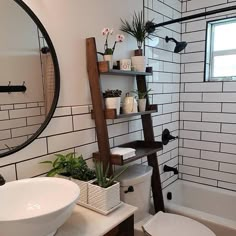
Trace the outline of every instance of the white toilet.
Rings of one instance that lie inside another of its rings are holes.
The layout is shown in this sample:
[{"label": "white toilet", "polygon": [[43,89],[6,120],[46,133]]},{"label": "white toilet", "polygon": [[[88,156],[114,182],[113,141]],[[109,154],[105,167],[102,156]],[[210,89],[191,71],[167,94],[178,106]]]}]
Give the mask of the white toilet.
[{"label": "white toilet", "polygon": [[[134,215],[135,229],[135,236],[151,235],[152,236],[168,236],[172,235],[179,236],[216,236],[212,231],[202,224],[196,221],[186,217],[174,214],[159,212],[153,216],[149,214],[150,203],[151,183],[152,167],[148,166],[135,164],[135,165],[129,167],[127,171],[119,177],[118,181],[120,182],[121,190],[121,200],[125,202],[138,208]],[[146,233],[142,232],[145,231]]]}]

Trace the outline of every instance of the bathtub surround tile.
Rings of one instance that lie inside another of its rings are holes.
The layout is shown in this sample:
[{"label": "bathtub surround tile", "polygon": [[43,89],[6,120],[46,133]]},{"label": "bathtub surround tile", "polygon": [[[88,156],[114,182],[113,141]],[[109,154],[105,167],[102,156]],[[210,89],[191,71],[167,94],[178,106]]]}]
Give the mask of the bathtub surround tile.
[{"label": "bathtub surround tile", "polygon": [[234,174],[222,172],[209,170],[203,169],[200,170],[200,175],[201,177],[205,177],[210,179],[221,180],[226,182],[235,183],[236,183],[236,175]]},{"label": "bathtub surround tile", "polygon": [[220,163],[220,171],[231,173],[232,173],[236,174],[236,165],[225,163]]},{"label": "bathtub surround tile", "polygon": [[208,161],[200,159],[191,158],[187,157],[183,157],[183,165],[185,165],[195,167],[203,168],[207,169],[218,170],[218,162],[212,161]]},{"label": "bathtub surround tile", "polygon": [[190,182],[200,183],[213,186],[217,186],[217,181],[215,180],[213,180],[205,178],[195,176],[184,174],[183,173],[182,178],[183,180],[192,181]]},{"label": "bathtub surround tile", "polygon": [[236,191],[236,184],[224,182],[222,181],[218,181],[218,187],[230,190]]},{"label": "bathtub surround tile", "polygon": [[183,165],[179,165],[179,172],[183,174],[187,174],[192,175],[199,176],[200,170],[199,168],[195,167],[187,166]]}]

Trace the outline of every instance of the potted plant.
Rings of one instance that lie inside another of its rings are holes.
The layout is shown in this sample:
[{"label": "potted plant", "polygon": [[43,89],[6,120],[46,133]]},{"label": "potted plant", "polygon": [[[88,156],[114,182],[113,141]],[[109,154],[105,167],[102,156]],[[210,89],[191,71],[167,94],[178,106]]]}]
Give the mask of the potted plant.
[{"label": "potted plant", "polygon": [[75,168],[71,168],[71,180],[75,183],[80,187],[80,195],[79,199],[77,203],[88,203],[88,182],[94,179],[95,179],[96,175],[95,176],[95,171],[89,168],[87,165],[86,161],[84,160],[82,155],[81,155],[77,157],[77,164],[73,167]]},{"label": "potted plant", "polygon": [[124,41],[124,35],[120,34],[118,34],[116,35],[116,39],[114,43],[112,49],[110,46],[109,48],[108,41],[109,35],[112,35],[113,33],[113,29],[110,29],[106,27],[102,31],[102,35],[105,36],[104,51],[104,53],[98,52],[98,54],[101,54],[103,56],[104,60],[109,62],[109,69],[112,69],[113,67],[113,56],[115,49],[117,43],[120,43]]},{"label": "potted plant", "polygon": [[106,90],[103,94],[104,100],[105,98],[105,103],[106,109],[116,109],[116,112],[118,116],[120,113],[120,109],[121,97],[122,91],[118,89],[114,90],[108,90],[110,89]]},{"label": "potted plant", "polygon": [[123,168],[116,176],[111,175],[108,179],[109,165],[107,166],[106,170],[104,170],[103,163],[99,161],[96,161],[95,164],[96,180],[88,183],[88,204],[94,207],[103,211],[108,211],[119,204],[120,202],[120,186],[119,182],[116,182],[116,180],[128,167]]},{"label": "potted plant", "polygon": [[87,203],[88,181],[89,181],[95,178],[95,171],[89,168],[88,167],[85,160],[83,159],[82,155],[78,156],[77,156],[73,153],[69,153],[65,155],[61,154],[56,154],[57,158],[53,161],[45,161],[40,163],[52,164],[52,168],[47,174],[48,177],[53,177],[55,176],[69,179],[79,185],[80,189],[80,196],[78,202]]},{"label": "potted plant", "polygon": [[121,20],[122,26],[121,24],[120,30],[130,35],[135,38],[137,42],[138,50],[135,51],[135,56],[131,57],[132,63],[132,65],[135,71],[145,72],[146,66],[146,60],[144,56],[142,56],[142,49],[141,49],[146,38],[151,39],[149,34],[151,33],[146,30],[146,24],[143,17],[143,13],[142,11],[138,13],[134,12],[133,19],[132,17],[132,22],[130,23],[126,20]]},{"label": "potted plant", "polygon": [[150,91],[153,91],[150,89],[146,90],[148,91],[143,91],[137,90],[131,91],[136,94],[137,94],[138,98],[138,104],[139,110],[140,112],[144,112],[146,110],[146,106],[147,96],[149,95]]},{"label": "potted plant", "polygon": [[70,179],[71,175],[71,169],[73,165],[74,167],[77,161],[74,157],[74,153],[69,153],[65,155],[61,154],[55,154],[55,155],[57,158],[53,161],[46,161],[40,162],[40,163],[53,165],[52,166],[52,169],[48,172],[46,176],[51,177],[56,176],[65,178]]}]

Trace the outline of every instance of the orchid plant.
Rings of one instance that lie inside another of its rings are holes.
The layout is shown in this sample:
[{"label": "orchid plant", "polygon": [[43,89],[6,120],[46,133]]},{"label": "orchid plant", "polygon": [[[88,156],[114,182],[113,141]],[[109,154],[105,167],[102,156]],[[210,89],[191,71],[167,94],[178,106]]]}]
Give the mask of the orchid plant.
[{"label": "orchid plant", "polygon": [[104,55],[113,55],[115,48],[117,43],[119,43],[123,42],[125,37],[123,36],[125,35],[119,34],[116,35],[116,39],[112,48],[111,49],[108,45],[108,41],[109,35],[112,35],[113,33],[113,29],[105,28],[102,30],[102,35],[105,36],[104,53],[100,53],[99,51],[99,54]]}]

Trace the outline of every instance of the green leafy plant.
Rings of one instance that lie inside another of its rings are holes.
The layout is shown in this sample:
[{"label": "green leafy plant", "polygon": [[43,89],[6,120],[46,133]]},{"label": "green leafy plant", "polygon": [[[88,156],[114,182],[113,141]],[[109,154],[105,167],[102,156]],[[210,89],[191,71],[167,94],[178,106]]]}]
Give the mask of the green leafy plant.
[{"label": "green leafy plant", "polygon": [[106,170],[104,169],[103,164],[101,161],[96,161],[95,163],[95,167],[96,177],[97,179],[95,183],[96,184],[101,187],[103,188],[107,188],[111,186],[112,186],[119,176],[123,174],[127,169],[129,167],[124,167],[119,173],[114,176],[114,175],[108,177],[108,175],[110,167],[109,164],[106,169]]},{"label": "green leafy plant", "polygon": [[149,36],[150,34],[151,33],[146,30],[146,25],[144,22],[143,13],[142,11],[138,13],[134,12],[133,19],[132,17],[132,22],[130,23],[126,20],[121,20],[122,26],[121,24],[120,30],[132,36],[136,39],[138,48],[139,50],[142,48],[143,42],[144,42],[146,38],[151,39]]},{"label": "green leafy plant", "polygon": [[95,172],[94,170],[90,169],[87,165],[86,161],[80,156],[78,160],[78,165],[74,166],[76,167],[71,169],[71,174],[72,178],[77,179],[83,181],[88,181],[94,179],[96,177]]},{"label": "green leafy plant", "polygon": [[114,90],[108,90],[110,89],[106,90],[103,94],[104,99],[105,98],[112,97],[120,97],[122,93],[122,91],[118,89]]},{"label": "green leafy plant", "polygon": [[88,167],[85,161],[82,156],[83,155],[77,156],[73,153],[69,153],[65,155],[61,154],[57,154],[54,156],[58,157],[53,161],[48,161],[40,162],[46,164],[50,164],[52,165],[52,169],[47,173],[47,176],[50,177],[57,175],[55,174],[60,174],[68,177],[73,176],[74,178],[86,181],[94,178],[95,176],[95,172],[88,168]]},{"label": "green leafy plant", "polygon": [[130,92],[137,94],[135,95],[137,95],[139,99],[143,99],[147,97],[152,90],[153,89],[149,89],[146,91],[142,91],[136,90]]}]

